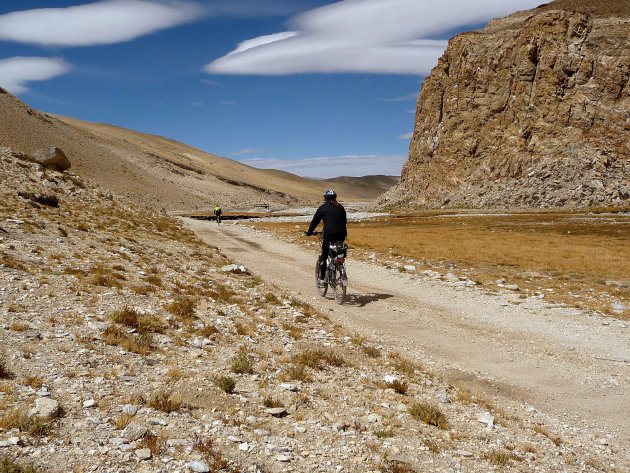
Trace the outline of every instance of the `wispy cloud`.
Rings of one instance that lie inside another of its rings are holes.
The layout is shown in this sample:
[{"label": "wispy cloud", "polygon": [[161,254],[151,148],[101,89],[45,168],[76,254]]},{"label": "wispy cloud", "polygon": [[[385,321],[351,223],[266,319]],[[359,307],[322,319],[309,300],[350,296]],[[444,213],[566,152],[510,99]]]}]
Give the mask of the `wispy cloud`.
[{"label": "wispy cloud", "polygon": [[192,106],[197,108],[202,107],[206,104],[205,103],[200,101],[195,101],[191,103]]},{"label": "wispy cloud", "polygon": [[66,46],[82,46],[112,44],[128,41],[163,29],[172,27],[194,20],[205,13],[205,9],[197,3],[181,0],[105,0],[100,2],[63,8],[47,8],[13,12],[0,16],[0,39],[10,41],[41,45]]},{"label": "wispy cloud", "polygon": [[383,98],[380,100],[387,102],[398,102],[413,101],[417,100],[418,94],[415,92],[402,96],[387,98]]},{"label": "wispy cloud", "polygon": [[404,134],[397,136],[397,139],[402,140],[409,140],[413,137],[413,133],[408,133]]},{"label": "wispy cloud", "polygon": [[392,175],[400,175],[402,167],[407,157],[400,155],[349,155],[345,156],[304,158],[293,160],[287,160],[272,158],[253,158],[241,160],[242,163],[261,169],[277,169],[286,171],[306,177],[323,178],[329,178],[341,176]]},{"label": "wispy cloud", "polygon": [[50,79],[64,74],[69,71],[71,66],[61,59],[40,57],[14,57],[0,60],[0,85],[12,93],[19,94],[29,90],[27,84],[33,81],[41,81]]},{"label": "wispy cloud", "polygon": [[221,84],[217,81],[210,80],[206,79],[201,79],[201,82],[207,85],[212,86],[217,86]]},{"label": "wispy cloud", "polygon": [[219,104],[225,106],[232,106],[237,104],[238,103],[237,101],[229,100],[223,100],[225,101],[220,101]]},{"label": "wispy cloud", "polygon": [[497,16],[501,16],[520,8],[535,7],[541,0],[478,0],[474,2],[462,2],[458,0],[344,0],[300,14],[291,20],[287,31],[251,39],[240,43],[234,51],[206,66],[206,72],[217,74],[237,74],[280,75],[302,73],[372,73],[427,74],[445,49],[447,42],[427,39],[466,25],[482,23]]},{"label": "wispy cloud", "polygon": [[234,156],[239,156],[253,154],[259,154],[264,152],[264,150],[258,149],[254,149],[246,148],[236,151],[230,152],[229,155]]}]

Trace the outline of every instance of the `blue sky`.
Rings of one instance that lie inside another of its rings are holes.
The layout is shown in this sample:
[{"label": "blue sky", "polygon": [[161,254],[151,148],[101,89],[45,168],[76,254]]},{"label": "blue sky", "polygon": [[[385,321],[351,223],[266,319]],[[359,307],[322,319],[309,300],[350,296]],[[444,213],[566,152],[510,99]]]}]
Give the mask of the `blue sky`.
[{"label": "blue sky", "polygon": [[204,150],[261,167],[274,167],[310,177],[330,177],[339,175],[398,174],[407,154],[417,95],[421,83],[445,48],[445,40],[455,33],[477,27],[492,18],[536,5],[539,0],[478,0],[474,2],[411,0],[252,0],[106,0],[95,2],[60,0],[6,0],[0,4],[0,84],[38,109],[91,121],[108,123],[174,138]]}]

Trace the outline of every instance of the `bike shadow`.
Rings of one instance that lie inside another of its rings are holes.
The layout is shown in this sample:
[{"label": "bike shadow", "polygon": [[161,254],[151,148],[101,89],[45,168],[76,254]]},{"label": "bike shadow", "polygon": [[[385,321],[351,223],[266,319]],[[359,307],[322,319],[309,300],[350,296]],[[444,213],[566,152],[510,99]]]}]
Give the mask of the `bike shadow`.
[{"label": "bike shadow", "polygon": [[394,296],[390,294],[385,294],[369,293],[367,294],[346,294],[346,300],[343,305],[347,305],[359,307],[363,307],[370,303],[376,302],[382,300],[388,299],[394,297]]}]

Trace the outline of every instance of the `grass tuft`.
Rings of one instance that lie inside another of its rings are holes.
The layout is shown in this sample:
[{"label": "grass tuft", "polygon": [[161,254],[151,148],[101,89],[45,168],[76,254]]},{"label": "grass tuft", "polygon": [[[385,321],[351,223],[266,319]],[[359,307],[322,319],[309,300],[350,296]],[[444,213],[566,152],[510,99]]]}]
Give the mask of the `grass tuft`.
[{"label": "grass tuft", "polygon": [[425,401],[421,401],[411,405],[409,408],[409,413],[415,418],[425,423],[439,428],[445,430],[449,429],[450,425],[446,418],[437,405]]},{"label": "grass tuft", "polygon": [[293,364],[305,366],[312,369],[323,370],[326,366],[343,367],[345,363],[343,356],[330,349],[308,349],[310,350],[305,350],[293,356],[292,360]]},{"label": "grass tuft", "polygon": [[236,386],[236,381],[232,378],[228,376],[217,376],[213,378],[213,383],[220,389],[224,392],[228,394],[233,394],[235,390]]},{"label": "grass tuft", "polygon": [[237,355],[232,359],[230,366],[231,371],[237,374],[246,374],[253,373],[253,365],[254,363],[252,358],[246,350],[241,349]]},{"label": "grass tuft", "polygon": [[196,301],[190,297],[182,296],[178,296],[174,301],[166,305],[166,310],[175,316],[183,322],[189,322],[196,318]]}]

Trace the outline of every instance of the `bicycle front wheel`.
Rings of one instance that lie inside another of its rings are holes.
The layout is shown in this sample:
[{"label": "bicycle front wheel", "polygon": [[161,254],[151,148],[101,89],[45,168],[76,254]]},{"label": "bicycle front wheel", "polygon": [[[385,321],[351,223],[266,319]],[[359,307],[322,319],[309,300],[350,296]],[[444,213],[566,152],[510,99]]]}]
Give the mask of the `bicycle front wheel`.
[{"label": "bicycle front wheel", "polygon": [[318,258],[316,262],[315,271],[315,284],[319,295],[323,297],[326,296],[328,288],[328,284],[325,282],[322,284],[319,283],[320,265],[320,258]]},{"label": "bicycle front wheel", "polygon": [[333,289],[336,302],[341,305],[344,301],[346,296],[347,284],[347,278],[344,267],[340,265],[335,265],[335,271],[334,284]]}]

